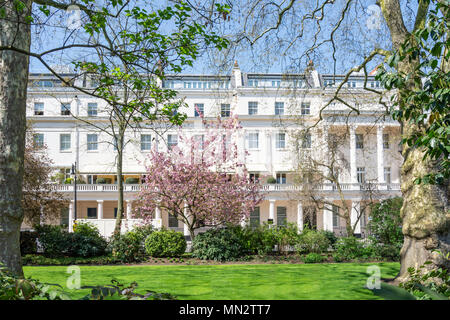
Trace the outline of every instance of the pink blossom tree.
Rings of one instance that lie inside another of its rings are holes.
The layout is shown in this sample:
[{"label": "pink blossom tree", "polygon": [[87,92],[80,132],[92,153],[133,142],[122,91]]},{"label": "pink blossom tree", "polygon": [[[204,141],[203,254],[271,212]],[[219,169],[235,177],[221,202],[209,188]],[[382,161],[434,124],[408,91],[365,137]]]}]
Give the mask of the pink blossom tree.
[{"label": "pink blossom tree", "polygon": [[245,151],[238,148],[236,141],[242,128],[239,123],[237,117],[232,117],[225,120],[210,121],[200,120],[203,128],[202,134],[191,135],[185,130],[179,130],[179,144],[165,152],[161,152],[153,149],[149,156],[149,164],[146,169],[146,176],[144,186],[138,196],[138,205],[134,213],[134,217],[143,219],[145,223],[150,223],[156,208],[164,209],[186,225],[193,240],[195,236],[194,231],[202,226],[220,226],[228,223],[237,224],[247,218],[255,207],[263,198],[259,184],[249,179],[245,164]]}]

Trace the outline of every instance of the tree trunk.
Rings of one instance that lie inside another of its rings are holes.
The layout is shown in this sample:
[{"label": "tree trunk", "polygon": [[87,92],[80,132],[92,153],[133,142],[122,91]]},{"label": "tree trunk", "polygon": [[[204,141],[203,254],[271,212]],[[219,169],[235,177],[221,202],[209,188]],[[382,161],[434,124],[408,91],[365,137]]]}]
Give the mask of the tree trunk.
[{"label": "tree trunk", "polygon": [[114,237],[120,236],[122,221],[124,210],[124,204],[123,206],[124,198],[123,173],[123,151],[124,133],[124,129],[120,128],[117,140],[118,157],[117,162],[117,168],[118,190],[118,206],[114,232]]},{"label": "tree trunk", "polygon": [[[450,251],[450,242],[449,181],[445,181],[443,185],[435,185],[415,184],[413,180],[426,174],[440,171],[439,162],[429,160],[423,161],[423,150],[409,147],[404,144],[403,151],[404,162],[401,169],[401,188],[403,195],[403,205],[401,209],[401,214],[403,226],[404,242],[401,252],[401,268],[395,282],[405,281],[408,277],[408,268],[412,267],[416,268],[423,265],[425,261],[431,261],[429,269],[440,267],[449,268],[449,261],[433,250],[438,250],[445,254]],[[382,0],[380,2],[383,15],[389,28],[394,51],[399,50],[401,46],[411,35],[407,30],[402,19],[402,14],[398,0]],[[398,64],[398,71],[404,74],[414,74],[416,78],[420,78],[416,71],[418,60],[405,59]],[[402,134],[404,138],[409,137],[420,128],[409,123],[402,123]],[[417,16],[425,17],[429,6],[423,3],[419,6]],[[399,91],[399,103],[400,109],[406,105],[405,92]],[[417,84],[411,76],[406,90],[414,90]]]},{"label": "tree trunk", "polygon": [[[0,263],[3,262],[15,275],[23,277],[20,248],[20,229],[23,219],[22,196],[22,183],[24,167],[24,157],[26,122],[26,105],[29,59],[27,55],[8,50],[0,50],[0,57]],[[30,15],[31,7],[31,0],[21,0],[26,6],[20,13],[15,9],[13,1],[4,2],[3,7],[6,11],[6,19],[1,18],[0,25],[0,46],[13,46],[19,49],[29,52],[31,37],[29,24],[25,23],[25,17]]]},{"label": "tree trunk", "polygon": [[417,268],[425,263],[425,261],[430,261],[433,263],[427,267],[431,269],[442,267],[449,269],[449,262],[444,257],[434,250],[438,250],[445,254],[450,251],[450,236],[449,231],[450,227],[449,194],[450,190],[448,181],[441,185],[426,185],[422,184],[418,185],[414,183],[415,179],[427,173],[440,171],[437,163],[433,161],[422,161],[423,156],[423,152],[417,149],[406,148],[403,153],[405,159],[401,172],[402,185],[401,187],[404,199],[401,214],[403,226],[404,242],[401,252],[401,268],[396,281],[405,281],[408,277],[407,268],[412,267]]}]

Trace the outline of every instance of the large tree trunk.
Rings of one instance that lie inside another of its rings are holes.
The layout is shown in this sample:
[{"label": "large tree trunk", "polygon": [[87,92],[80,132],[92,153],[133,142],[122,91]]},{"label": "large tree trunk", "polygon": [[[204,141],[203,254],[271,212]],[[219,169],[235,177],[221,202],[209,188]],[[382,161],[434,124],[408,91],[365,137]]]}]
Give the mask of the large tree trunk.
[{"label": "large tree trunk", "polygon": [[[435,185],[415,184],[413,180],[428,173],[440,171],[439,163],[434,161],[423,161],[423,150],[404,146],[403,153],[404,161],[401,171],[402,191],[404,200],[401,212],[403,223],[404,244],[401,251],[401,269],[395,281],[405,281],[408,277],[408,268],[412,267],[416,268],[428,261],[432,262],[427,268],[445,267],[449,269],[449,261],[445,259],[436,250],[446,253],[450,251],[450,237],[449,233],[450,225],[449,198],[449,181],[445,181],[443,185]],[[411,36],[404,24],[400,7],[398,0],[380,0],[381,9],[391,34],[393,49],[398,50],[405,41]],[[416,74],[418,61],[405,59],[398,64],[398,71],[407,74]],[[402,123],[402,137],[410,137],[419,128],[409,123]],[[428,9],[426,2],[420,3],[417,16],[423,20]],[[404,93],[399,91],[399,104],[401,109],[407,104]],[[409,87],[405,90],[414,90],[416,85],[413,78],[410,78]],[[421,21],[417,19],[417,26]]]},{"label": "large tree trunk", "polygon": [[416,149],[408,149],[403,153],[405,158],[401,171],[402,185],[402,191],[404,199],[403,205],[401,209],[401,215],[403,222],[404,243],[401,252],[401,270],[396,280],[403,281],[408,278],[408,273],[407,268],[412,267],[417,268],[422,265],[427,261],[433,262],[428,267],[432,269],[438,267],[450,268],[449,260],[447,260],[435,250],[445,253],[450,251],[450,237],[449,230],[450,226],[449,195],[449,181],[442,185],[418,185],[414,184],[415,178],[422,176],[427,173],[439,171],[439,166],[434,162],[430,161],[422,162],[423,152]]},{"label": "large tree trunk", "polygon": [[[26,121],[26,105],[29,59],[27,55],[8,50],[0,50],[0,259],[15,275],[23,277],[20,248],[20,229],[23,219],[22,196],[22,181],[23,177]],[[0,19],[0,47],[13,46],[21,50],[29,51],[31,38],[30,25],[24,22],[26,16],[30,16],[31,6],[31,0],[21,0],[26,6],[20,13],[13,7],[13,1],[8,1],[3,4],[3,8],[6,9],[6,17]]]}]

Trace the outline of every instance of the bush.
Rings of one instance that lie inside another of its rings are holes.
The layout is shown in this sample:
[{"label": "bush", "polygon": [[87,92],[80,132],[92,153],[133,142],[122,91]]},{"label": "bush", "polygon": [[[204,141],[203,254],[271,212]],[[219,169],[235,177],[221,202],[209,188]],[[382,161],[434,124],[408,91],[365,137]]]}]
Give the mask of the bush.
[{"label": "bush", "polygon": [[370,220],[367,226],[372,237],[373,237],[380,243],[388,245],[402,245],[403,243],[402,223],[400,215],[400,211],[403,201],[399,196],[395,198],[387,199],[379,203],[373,204],[371,206]]},{"label": "bush", "polygon": [[252,245],[245,241],[246,237],[250,237],[250,234],[243,232],[242,228],[238,226],[229,226],[225,228],[218,228],[210,229],[203,233],[197,235],[194,239],[192,245],[192,256],[201,259],[206,260],[227,261],[239,259],[247,254],[249,249]]},{"label": "bush", "polygon": [[326,235],[323,231],[318,231],[306,228],[305,228],[299,237],[299,240],[296,249],[299,254],[318,253],[322,253],[327,252],[330,245],[330,241]]},{"label": "bush", "polygon": [[96,183],[99,184],[111,184],[112,181],[111,178],[97,178]]},{"label": "bush", "polygon": [[273,253],[274,247],[277,243],[277,239],[276,232],[275,228],[270,228],[270,226],[266,224],[258,226],[257,228],[252,228],[248,226],[242,229],[242,240],[244,244],[246,251],[250,254],[255,254],[264,255],[268,254]]},{"label": "bush", "polygon": [[267,179],[267,183],[270,184],[276,184],[277,181],[276,180],[274,177],[270,177]]},{"label": "bush", "polygon": [[109,246],[110,249],[114,258],[124,262],[130,262],[141,261],[145,260],[146,256],[145,247],[145,241],[148,236],[154,231],[151,225],[146,226],[140,226],[136,227],[132,230],[127,232],[124,234],[112,239]]},{"label": "bush", "polygon": [[323,230],[321,231],[329,241],[331,246],[334,248],[335,244],[336,243],[338,239],[334,233],[334,232],[327,230]]},{"label": "bush", "polygon": [[370,238],[371,244],[371,246],[373,249],[375,257],[384,258],[394,261],[398,261],[400,260],[400,256],[401,244],[382,244],[377,242],[376,239]]},{"label": "bush", "polygon": [[107,242],[100,234],[97,228],[91,224],[87,223],[77,223],[72,234],[72,243],[70,251],[70,256],[87,257],[91,257],[104,255],[107,246]]},{"label": "bush", "polygon": [[102,237],[94,226],[88,224],[80,223],[76,225],[73,233],[70,233],[64,230],[59,226],[46,225],[40,226],[35,226],[39,242],[42,246],[45,254],[52,257],[63,256],[71,256],[88,257],[104,255],[107,244],[106,240]]},{"label": "bush", "polygon": [[302,257],[302,261],[305,263],[320,263],[324,261],[326,259],[321,254],[315,253],[310,253],[305,256]]},{"label": "bush", "polygon": [[137,184],[139,183],[139,179],[137,178],[128,178],[125,180],[125,184]]},{"label": "bush", "polygon": [[289,251],[290,247],[295,247],[298,243],[300,239],[300,234],[299,236],[297,225],[290,223],[285,226],[277,226],[274,230],[276,242],[278,249],[280,253],[285,253]]},{"label": "bush", "polygon": [[33,231],[21,231],[20,234],[20,246],[21,254],[32,254],[37,253],[37,245],[36,241],[37,237],[37,232]]},{"label": "bush", "polygon": [[181,255],[185,252],[187,244],[183,234],[172,230],[166,230],[162,230],[153,232],[146,238],[145,243],[145,249],[147,254],[153,257],[177,257]]},{"label": "bush", "polygon": [[346,238],[339,238],[335,245],[335,251],[333,257],[336,262],[347,261],[360,258],[365,259],[376,257],[373,246],[369,244],[365,244],[361,241],[354,237],[348,237]]},{"label": "bush", "polygon": [[72,242],[73,238],[71,234],[63,230],[60,226],[48,225],[38,225],[34,227],[38,235],[38,240],[43,249],[45,254],[49,256],[57,256],[70,255],[71,251]]}]

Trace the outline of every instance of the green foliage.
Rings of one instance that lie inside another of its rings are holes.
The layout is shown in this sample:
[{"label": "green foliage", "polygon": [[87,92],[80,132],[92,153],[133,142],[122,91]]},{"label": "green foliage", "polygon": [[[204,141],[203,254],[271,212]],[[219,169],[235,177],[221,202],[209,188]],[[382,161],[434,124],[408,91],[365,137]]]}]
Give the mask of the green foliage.
[{"label": "green foliage", "polygon": [[42,226],[35,226],[39,241],[43,248],[45,254],[51,257],[66,256],[90,257],[103,255],[105,252],[107,244],[106,240],[101,236],[96,228],[90,224],[78,223],[72,234],[68,232],[59,226],[44,225]]},{"label": "green foliage", "polygon": [[330,244],[333,248],[338,239],[334,232],[327,230],[322,230],[323,235],[327,238],[330,243]]},{"label": "green foliage", "polygon": [[137,184],[139,183],[139,179],[137,178],[128,178],[125,180],[125,184]]},{"label": "green foliage", "polygon": [[146,290],[146,294],[140,294],[135,292],[135,290],[138,286],[137,282],[133,282],[127,286],[114,279],[111,280],[112,285],[98,286],[84,286],[80,289],[91,289],[90,293],[80,300],[175,300],[176,297],[168,293],[159,293],[154,291]]},{"label": "green foliage", "polygon": [[323,262],[326,258],[320,254],[312,252],[302,257],[302,261],[305,263],[319,263]]},{"label": "green foliage", "polygon": [[237,226],[229,226],[225,228],[218,228],[210,229],[203,233],[197,235],[194,239],[192,245],[192,256],[200,259],[207,260],[225,261],[236,260],[244,256],[248,251],[248,247],[255,247],[245,241],[244,234],[249,237],[249,233],[243,233],[241,227]]},{"label": "green foliage", "polygon": [[264,255],[273,253],[274,248],[277,243],[277,237],[275,228],[271,227],[267,224],[263,224],[255,228],[248,227],[242,228],[242,235],[244,244],[246,249],[249,254],[255,254]]},{"label": "green foliage", "polygon": [[25,254],[33,254],[37,252],[37,246],[36,242],[37,236],[37,232],[33,231],[21,231],[20,234],[20,250],[22,255]]},{"label": "green foliage", "polygon": [[331,244],[327,236],[323,231],[319,231],[311,229],[305,228],[299,237],[299,240],[296,249],[299,254],[316,253],[322,253],[327,252]]},{"label": "green foliage", "polygon": [[342,237],[344,238],[339,238],[335,245],[335,250],[333,254],[333,257],[336,262],[348,261],[361,258],[362,259],[367,259],[372,258],[375,256],[373,248],[369,243],[365,243],[361,241],[354,237]]},{"label": "green foliage", "polygon": [[97,178],[96,183],[99,184],[111,184],[112,181],[111,178]]},{"label": "green foliage", "polygon": [[22,257],[22,261],[23,265],[49,266],[53,266],[62,265],[60,266],[69,265],[101,265],[116,264],[122,261],[111,256],[107,256],[89,257],[86,258],[82,257],[48,257],[43,255],[35,254],[27,254]]},{"label": "green foliage", "polygon": [[146,256],[145,247],[145,241],[148,236],[154,231],[151,225],[146,226],[139,226],[134,228],[134,229],[123,234],[118,237],[114,237],[110,243],[109,246],[113,256],[116,259],[125,262],[134,262],[141,261],[145,260]]},{"label": "green foliage", "polygon": [[[428,271],[426,266],[432,263],[428,261],[417,269],[412,267],[408,268],[409,278],[406,282],[400,284],[400,286],[412,294],[420,300],[446,300],[450,299],[450,275],[448,269],[440,268],[436,268]],[[448,260],[449,253],[444,258]]]},{"label": "green foliage", "polygon": [[172,230],[164,230],[156,231],[152,232],[145,240],[145,247],[146,253],[152,257],[176,257],[180,256],[185,252],[187,244],[183,234]]},{"label": "green foliage", "polygon": [[267,183],[270,184],[276,184],[277,181],[276,180],[274,177],[270,177],[267,179]]},{"label": "green foliage", "polygon": [[[425,183],[440,184],[450,177],[450,79],[450,71],[448,67],[450,63],[450,39],[448,35],[450,16],[450,9],[445,2],[434,1],[433,5],[427,13],[426,21],[423,26],[419,26],[398,50],[388,58],[387,63],[391,70],[387,70],[384,66],[380,67],[376,78],[381,81],[386,89],[396,89],[399,93],[399,98],[395,99],[391,111],[393,118],[416,128],[412,133],[404,137],[402,143],[413,148],[421,148],[424,152],[423,160],[428,159],[438,161],[440,168],[438,172],[428,173],[416,179],[415,183]],[[415,68],[407,73],[399,72],[399,65],[406,62],[412,63]],[[447,68],[442,67],[447,64]]]},{"label": "green foliage", "polygon": [[380,243],[388,245],[397,245],[401,246],[403,244],[402,223],[400,215],[400,210],[404,200],[400,197],[396,197],[381,201],[380,203],[371,204],[370,215],[370,220],[367,226],[371,236],[375,238]]},{"label": "green foliage", "polygon": [[70,298],[64,293],[55,287],[60,285],[54,285],[44,284],[36,280],[30,278],[26,279],[20,279],[12,275],[7,268],[3,267],[0,263],[0,300],[31,300],[36,299],[59,300],[67,300]]},{"label": "green foliage", "polygon": [[289,223],[285,226],[278,226],[273,228],[274,233],[279,252],[284,253],[288,252],[291,247],[295,247],[299,242],[300,238],[298,231],[297,224]]}]

